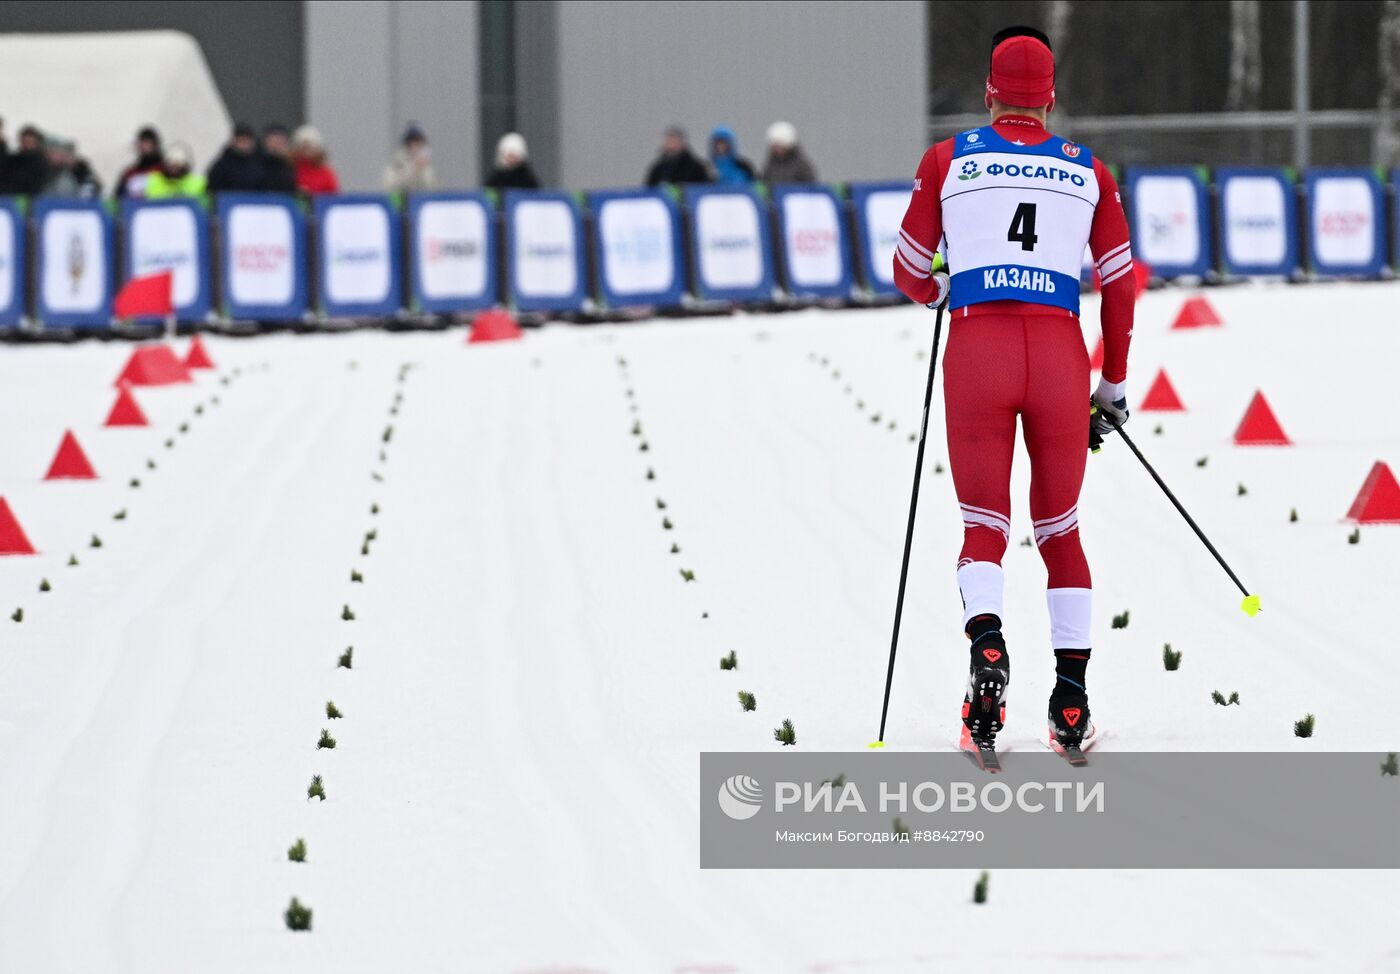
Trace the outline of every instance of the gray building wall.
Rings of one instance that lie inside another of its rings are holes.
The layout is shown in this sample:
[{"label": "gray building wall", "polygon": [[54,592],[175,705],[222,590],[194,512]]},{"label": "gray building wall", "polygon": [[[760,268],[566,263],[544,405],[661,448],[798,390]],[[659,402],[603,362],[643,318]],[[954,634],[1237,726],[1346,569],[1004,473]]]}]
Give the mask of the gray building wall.
[{"label": "gray building wall", "polygon": [[480,180],[478,160],[478,118],[477,3],[473,0],[309,0],[304,5],[306,119],[321,130],[344,187],[349,190],[380,190],[382,171],[408,120],[418,121],[427,132],[440,182],[451,187],[475,186]]},{"label": "gray building wall", "polygon": [[567,0],[557,4],[558,94],[560,181],[572,189],[638,184],[656,152],[663,127],[674,121],[686,126],[700,152],[711,127],[723,122],[734,127],[742,154],[761,166],[766,126],[778,118],[792,121],[824,180],[911,177],[925,147],[926,56],[925,5],[920,2],[636,2],[612,0]]}]

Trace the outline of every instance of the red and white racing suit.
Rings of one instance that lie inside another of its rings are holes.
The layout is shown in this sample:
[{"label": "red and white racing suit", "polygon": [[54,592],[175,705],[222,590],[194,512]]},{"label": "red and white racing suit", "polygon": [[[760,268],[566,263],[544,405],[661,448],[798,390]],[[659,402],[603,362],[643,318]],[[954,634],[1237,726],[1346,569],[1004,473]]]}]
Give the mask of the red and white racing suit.
[{"label": "red and white racing suit", "polygon": [[922,158],[899,236],[893,267],[898,288],[916,302],[927,303],[937,296],[931,268],[934,253],[943,250],[951,279],[949,340],[943,363],[949,460],[965,528],[957,575],[965,607],[964,622],[987,613],[1003,618],[1001,561],[1010,535],[1010,476],[1018,415],[1031,462],[1030,508],[1035,539],[1047,569],[1052,649],[1090,648],[1091,576],[1079,539],[1077,504],[1085,469],[1089,431],[1090,368],[1078,317],[1079,278],[1086,242],[1102,278],[1103,376],[1112,400],[1122,398],[1134,311],[1135,285],[1128,229],[1115,179],[1088,149],[1050,135],[1036,118],[1013,115],[932,146]]}]

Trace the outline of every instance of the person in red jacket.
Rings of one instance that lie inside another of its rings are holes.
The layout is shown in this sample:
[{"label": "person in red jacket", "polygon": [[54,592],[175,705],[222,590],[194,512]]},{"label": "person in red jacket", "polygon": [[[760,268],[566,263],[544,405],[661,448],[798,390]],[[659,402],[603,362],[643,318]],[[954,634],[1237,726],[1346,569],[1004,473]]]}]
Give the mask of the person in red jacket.
[{"label": "person in red jacket", "polygon": [[329,165],[323,139],[318,130],[309,125],[302,125],[295,131],[292,141],[293,157],[297,190],[306,194],[339,193],[339,182],[334,169]]},{"label": "person in red jacket", "polygon": [[[986,759],[1005,720],[1005,693],[1010,671],[1004,628],[1002,559],[1011,532],[1010,478],[1018,417],[1031,464],[1030,512],[1037,544],[1049,574],[1047,595],[1057,679],[1050,697],[1047,743],[1056,750],[1077,752],[1093,740],[1085,677],[1090,653],[1091,576],[1079,539],[1078,503],[1089,443],[1127,419],[1126,376],[1135,297],[1129,232],[1115,178],[1088,148],[1052,135],[1045,126],[1056,97],[1054,59],[1047,37],[1031,28],[1013,27],[993,39],[985,99],[992,122],[930,147],[918,167],[912,198],[898,237],[893,269],[899,290],[919,303],[949,308],[950,328],[943,369],[950,468],[962,511],[964,537],[957,572],[972,655],[960,745]],[[1103,372],[1091,398],[1088,354],[1079,321],[1079,276],[1086,243],[1102,278]],[[943,254],[946,272],[933,259]]]}]

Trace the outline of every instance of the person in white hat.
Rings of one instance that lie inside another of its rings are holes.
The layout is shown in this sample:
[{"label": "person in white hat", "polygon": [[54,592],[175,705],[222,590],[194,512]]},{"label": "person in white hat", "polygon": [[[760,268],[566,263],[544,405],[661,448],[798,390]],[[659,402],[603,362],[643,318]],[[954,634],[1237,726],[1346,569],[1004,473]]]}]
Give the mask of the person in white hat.
[{"label": "person in white hat", "polygon": [[816,169],[799,143],[796,127],[787,121],[776,121],[768,128],[766,136],[768,151],[761,173],[761,180],[770,185],[788,183],[812,183],[817,181]]}]

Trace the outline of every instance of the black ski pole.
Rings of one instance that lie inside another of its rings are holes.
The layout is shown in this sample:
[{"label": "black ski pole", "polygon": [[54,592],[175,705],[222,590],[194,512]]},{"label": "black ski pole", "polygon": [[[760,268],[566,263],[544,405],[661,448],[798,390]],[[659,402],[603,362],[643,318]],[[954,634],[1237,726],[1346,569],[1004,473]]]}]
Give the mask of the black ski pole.
[{"label": "black ski pole", "polygon": [[1260,611],[1260,597],[1250,593],[1194,520],[1126,432],[1116,418],[1105,410],[1103,414],[1194,532],[1245,597],[1240,608],[1251,617]]},{"label": "black ski pole", "polygon": [[919,437],[909,512],[896,605],[878,740],[870,744],[872,748],[882,747],[894,670],[915,522],[918,497],[924,458],[925,445],[943,317],[943,306],[936,311],[935,331]]}]

